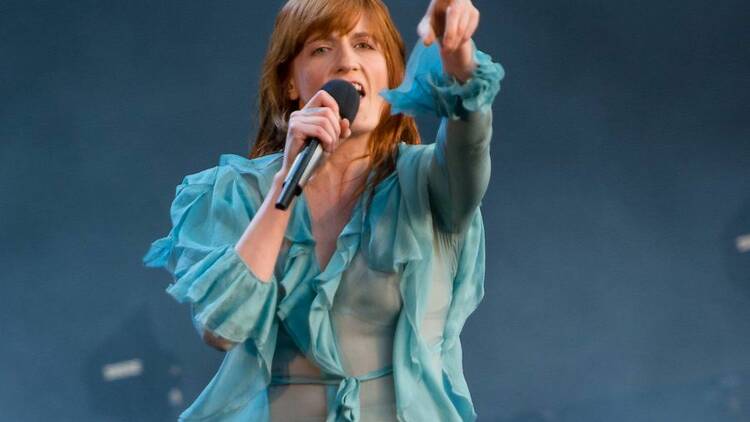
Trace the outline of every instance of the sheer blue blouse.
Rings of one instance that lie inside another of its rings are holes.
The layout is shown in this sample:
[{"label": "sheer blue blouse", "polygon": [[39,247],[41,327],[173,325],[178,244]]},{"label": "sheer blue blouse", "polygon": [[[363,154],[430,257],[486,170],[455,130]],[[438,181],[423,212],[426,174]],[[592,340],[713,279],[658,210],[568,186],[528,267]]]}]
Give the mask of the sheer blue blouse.
[{"label": "sheer blue blouse", "polygon": [[[328,421],[366,421],[360,406],[361,385],[377,377],[392,376],[395,396],[395,418],[404,421],[465,421],[477,418],[462,370],[460,330],[483,296],[485,260],[483,223],[479,206],[487,186],[490,170],[491,106],[505,71],[487,55],[475,49],[477,67],[471,79],[461,84],[443,73],[437,44],[427,48],[418,42],[409,59],[405,80],[398,88],[380,93],[392,106],[393,113],[433,113],[443,118],[434,145],[399,145],[396,170],[375,187],[371,204],[366,208],[363,194],[338,239],[336,250],[325,268],[319,268],[314,249],[310,214],[303,193],[294,207],[271,282],[262,283],[233,249],[269,190],[282,161],[281,153],[250,159],[230,154],[222,155],[217,166],[186,176],[178,187],[171,209],[172,228],[168,235],[153,242],[142,262],[147,266],[165,268],[175,279],[166,291],[180,302],[189,303],[194,324],[200,334],[205,330],[234,343],[211,382],[179,419],[186,421],[232,421],[269,420],[268,388],[274,381],[273,365],[290,343],[321,370],[322,382],[330,386],[326,404]],[[370,274],[391,275],[399,306],[393,319],[392,364],[353,374],[343,352],[333,316],[341,293]]]}]

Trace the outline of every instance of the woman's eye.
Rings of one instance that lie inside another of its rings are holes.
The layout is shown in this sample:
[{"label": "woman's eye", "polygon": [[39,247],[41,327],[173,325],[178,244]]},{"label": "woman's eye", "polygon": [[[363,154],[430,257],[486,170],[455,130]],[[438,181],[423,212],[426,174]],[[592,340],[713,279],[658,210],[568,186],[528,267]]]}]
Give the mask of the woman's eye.
[{"label": "woman's eye", "polygon": [[327,47],[316,47],[312,52],[313,55],[321,54],[327,51]]},{"label": "woman's eye", "polygon": [[359,48],[374,49],[374,47],[370,44],[366,42],[360,42],[355,45],[355,47]]}]

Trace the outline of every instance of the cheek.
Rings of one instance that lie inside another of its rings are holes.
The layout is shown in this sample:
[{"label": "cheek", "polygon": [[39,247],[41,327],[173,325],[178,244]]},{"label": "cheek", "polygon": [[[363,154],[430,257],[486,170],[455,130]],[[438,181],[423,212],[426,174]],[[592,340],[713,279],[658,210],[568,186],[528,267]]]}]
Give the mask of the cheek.
[{"label": "cheek", "polygon": [[318,81],[314,76],[309,74],[313,72],[306,72],[306,74],[300,78],[302,87],[300,91],[301,95],[301,99],[303,99],[305,103],[309,101],[312,98],[322,85],[322,82]]},{"label": "cheek", "polygon": [[311,99],[323,85],[324,79],[322,72],[317,72],[313,70],[318,68],[307,63],[303,63],[299,69],[307,69],[307,71],[301,72],[297,72],[295,75],[295,80],[297,84],[297,89],[300,96],[300,108]]},{"label": "cheek", "polygon": [[385,99],[381,96],[379,94],[381,91],[389,88],[388,83],[388,70],[384,59],[380,59],[382,60],[373,67],[373,75],[375,76],[373,82],[375,89],[374,95],[372,96],[371,100],[374,104],[382,107],[386,103]]},{"label": "cheek", "polygon": [[388,89],[388,68],[383,58],[379,64],[378,69],[378,82],[379,86],[383,89]]}]

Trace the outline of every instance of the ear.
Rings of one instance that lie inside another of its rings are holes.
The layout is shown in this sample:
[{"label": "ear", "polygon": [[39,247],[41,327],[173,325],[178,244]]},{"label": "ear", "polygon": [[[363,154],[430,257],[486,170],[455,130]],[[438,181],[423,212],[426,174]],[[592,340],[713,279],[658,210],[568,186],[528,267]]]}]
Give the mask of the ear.
[{"label": "ear", "polygon": [[299,93],[293,80],[294,79],[290,79],[288,84],[288,88],[287,90],[288,94],[288,98],[293,101],[297,101],[300,97]]}]

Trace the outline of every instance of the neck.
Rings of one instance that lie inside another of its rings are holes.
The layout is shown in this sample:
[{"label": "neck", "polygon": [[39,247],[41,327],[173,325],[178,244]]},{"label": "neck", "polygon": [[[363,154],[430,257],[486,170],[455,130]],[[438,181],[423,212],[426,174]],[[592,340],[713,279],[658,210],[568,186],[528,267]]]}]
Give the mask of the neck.
[{"label": "neck", "polygon": [[326,195],[333,199],[342,199],[354,193],[358,187],[366,182],[367,171],[370,161],[368,154],[369,133],[353,135],[341,142],[333,153],[324,153],[324,158],[308,182],[308,186],[312,186],[315,191],[326,191]]}]

